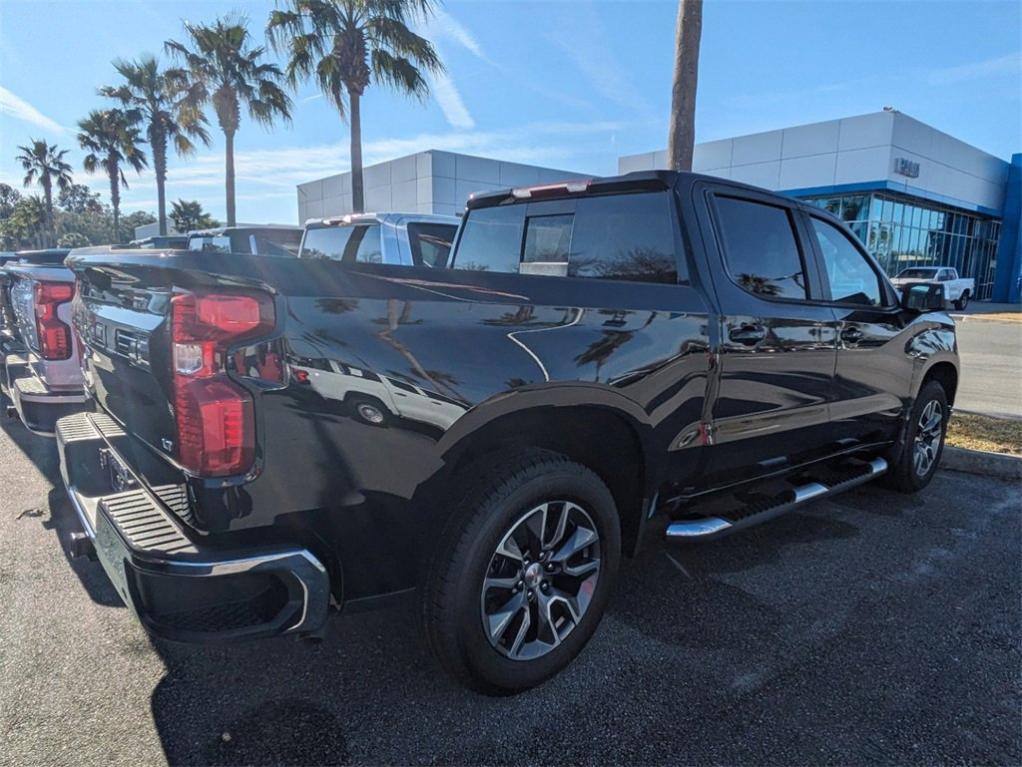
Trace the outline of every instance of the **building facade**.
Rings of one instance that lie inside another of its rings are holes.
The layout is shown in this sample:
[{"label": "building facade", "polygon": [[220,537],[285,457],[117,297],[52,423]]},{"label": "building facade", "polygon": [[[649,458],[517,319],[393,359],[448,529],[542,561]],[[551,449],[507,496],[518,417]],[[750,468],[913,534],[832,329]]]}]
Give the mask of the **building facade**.
[{"label": "building facade", "polygon": [[[890,275],[916,265],[947,265],[976,280],[976,299],[1019,302],[1022,283],[1022,154],[1013,156],[1011,164],[897,111],[885,111],[703,143],[695,146],[693,170],[774,190],[813,202],[846,220]],[[471,192],[563,181],[592,175],[435,150],[429,150],[364,168],[366,211],[460,214]],[[352,213],[349,173],[341,173],[297,186],[299,221]],[[667,167],[666,150],[619,157],[619,173]]]},{"label": "building facade", "polygon": [[[975,279],[978,299],[1019,300],[1018,197],[1011,194],[1012,165],[894,110],[704,143],[695,147],[692,170],[778,191],[812,202],[844,218],[890,274],[915,265],[948,265]],[[619,172],[667,167],[666,151],[619,157]],[[1015,231],[1014,246],[1001,230]]]},{"label": "building facade", "polygon": [[[427,151],[364,167],[363,178],[366,211],[381,212],[409,212],[460,215],[468,197],[472,192],[539,184],[588,177],[584,174],[436,150]],[[341,215],[353,212],[351,193],[351,174],[347,172],[299,185],[297,189],[300,223],[309,219]]]}]

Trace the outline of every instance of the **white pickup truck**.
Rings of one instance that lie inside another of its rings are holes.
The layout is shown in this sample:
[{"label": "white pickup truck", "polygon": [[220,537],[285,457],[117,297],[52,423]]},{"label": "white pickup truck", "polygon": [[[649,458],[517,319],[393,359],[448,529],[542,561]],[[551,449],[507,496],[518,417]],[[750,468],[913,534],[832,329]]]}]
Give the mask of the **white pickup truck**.
[{"label": "white pickup truck", "polygon": [[892,280],[893,285],[899,288],[907,284],[922,283],[941,284],[944,289],[945,301],[953,303],[954,307],[959,310],[963,310],[967,307],[969,300],[975,293],[975,281],[971,278],[961,278],[955,268],[947,267],[913,267],[902,270]]}]

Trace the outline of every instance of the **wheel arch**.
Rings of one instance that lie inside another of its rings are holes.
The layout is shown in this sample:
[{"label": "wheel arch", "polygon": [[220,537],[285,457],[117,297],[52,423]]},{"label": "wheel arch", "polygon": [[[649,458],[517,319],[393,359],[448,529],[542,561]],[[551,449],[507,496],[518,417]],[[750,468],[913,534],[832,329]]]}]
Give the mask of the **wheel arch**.
[{"label": "wheel arch", "polygon": [[934,380],[942,385],[949,405],[953,407],[958,384],[959,376],[958,367],[949,360],[943,360],[932,363],[925,371],[916,392],[916,396],[929,381]]},{"label": "wheel arch", "polygon": [[511,452],[533,448],[550,450],[588,467],[601,478],[613,495],[621,524],[622,546],[625,553],[634,551],[641,535],[654,484],[648,459],[650,431],[642,409],[618,393],[598,394],[588,390],[586,403],[578,402],[577,391],[568,397],[576,402],[564,402],[564,389],[553,392],[526,392],[481,406],[465,416],[441,439],[445,468],[434,487],[440,489],[444,486],[461,487],[458,477],[476,473],[481,466]]}]

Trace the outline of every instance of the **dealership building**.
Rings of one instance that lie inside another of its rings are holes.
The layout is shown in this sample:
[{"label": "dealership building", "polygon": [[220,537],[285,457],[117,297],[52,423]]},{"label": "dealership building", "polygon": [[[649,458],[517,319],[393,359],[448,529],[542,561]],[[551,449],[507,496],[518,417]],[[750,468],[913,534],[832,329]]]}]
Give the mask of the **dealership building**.
[{"label": "dealership building", "polygon": [[[1009,163],[896,111],[886,111],[702,143],[695,147],[692,170],[777,191],[812,202],[844,219],[890,274],[915,265],[947,265],[976,280],[976,299],[1019,302],[1022,276],[1022,154],[1016,154]],[[366,210],[459,214],[470,192],[582,178],[590,175],[431,150],[364,168]],[[344,173],[298,186],[299,220],[351,213],[350,174]],[[666,167],[666,150],[619,157],[618,168],[621,173]]]}]

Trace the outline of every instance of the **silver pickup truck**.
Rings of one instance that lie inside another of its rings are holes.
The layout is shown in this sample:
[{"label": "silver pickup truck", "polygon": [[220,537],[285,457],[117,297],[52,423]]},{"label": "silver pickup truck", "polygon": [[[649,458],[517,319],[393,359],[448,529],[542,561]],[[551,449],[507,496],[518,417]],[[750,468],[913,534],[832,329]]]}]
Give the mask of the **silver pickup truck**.
[{"label": "silver pickup truck", "polygon": [[299,253],[299,258],[322,258],[351,263],[373,263],[444,268],[460,222],[459,217],[430,214],[399,213],[363,213],[307,221]]},{"label": "silver pickup truck", "polygon": [[71,302],[75,291],[74,274],[62,265],[68,250],[54,250],[21,253],[2,267],[3,278],[0,284],[0,391],[9,401],[8,414],[17,415],[28,429],[40,435],[53,436],[55,421],[61,417],[79,411],[86,402],[77,348],[71,329]]}]

